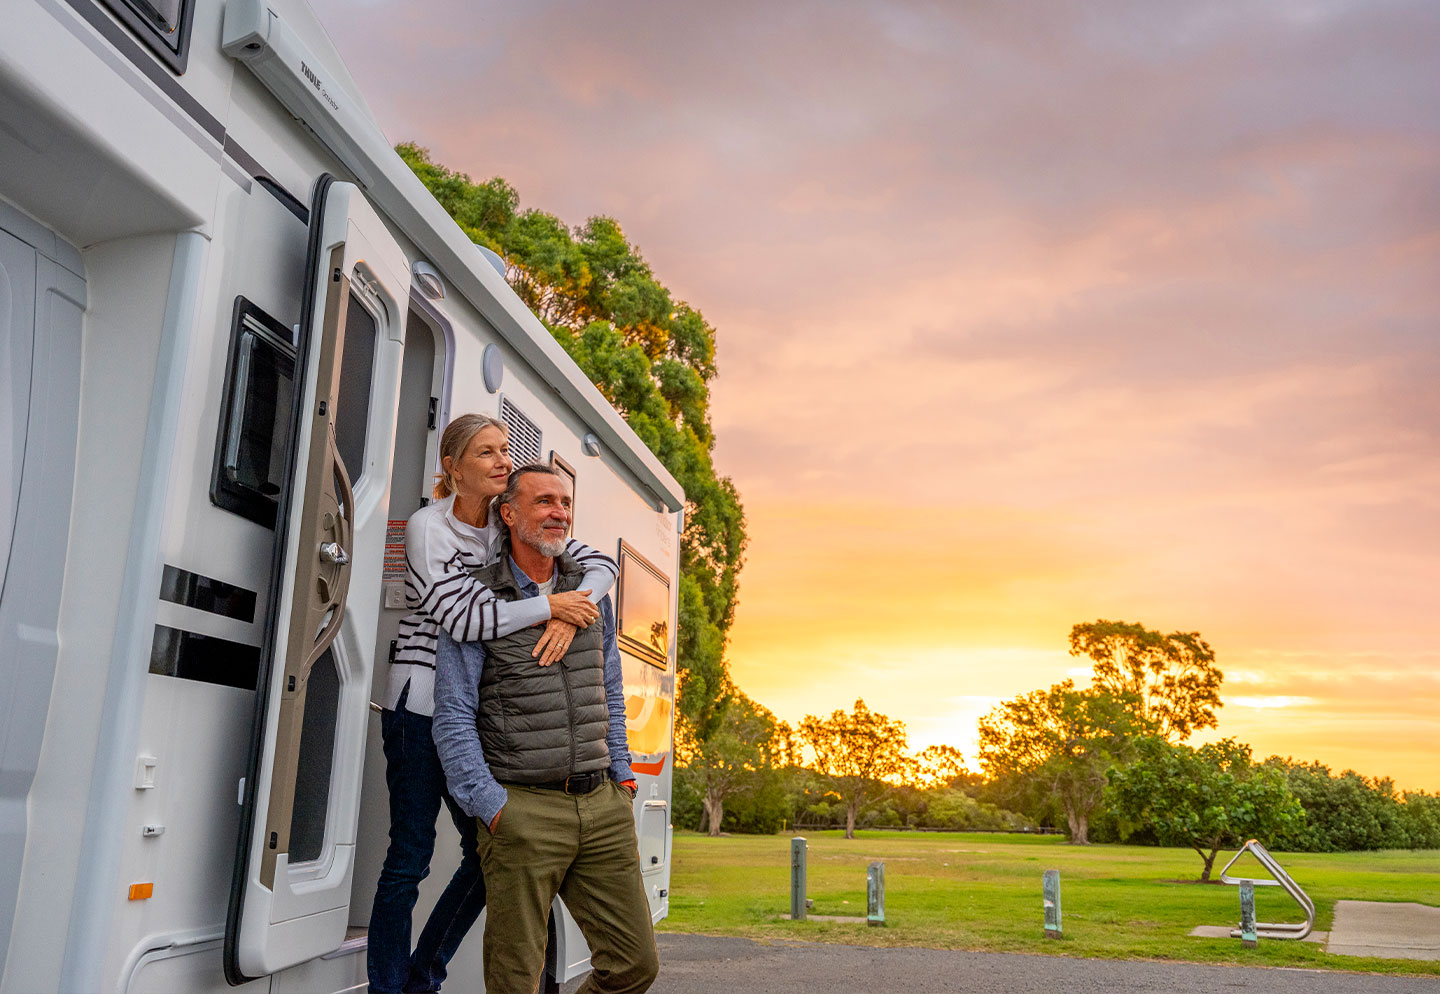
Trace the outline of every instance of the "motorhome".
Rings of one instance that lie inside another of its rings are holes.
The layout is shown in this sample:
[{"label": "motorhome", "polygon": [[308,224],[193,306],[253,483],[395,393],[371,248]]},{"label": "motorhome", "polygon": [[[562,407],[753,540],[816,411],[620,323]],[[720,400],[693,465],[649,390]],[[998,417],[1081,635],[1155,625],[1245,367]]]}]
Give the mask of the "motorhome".
[{"label": "motorhome", "polygon": [[[0,3],[0,648],[0,989],[4,994],[204,991],[335,992],[365,988],[365,927],[389,827],[374,696],[403,610],[403,523],[427,498],[437,469],[437,439],[453,413],[484,411],[507,421],[517,462],[548,461],[574,481],[574,535],[621,562],[617,599],[632,755],[641,785],[634,807],[643,877],[656,920],[667,914],[678,569],[684,498],[679,486],[508,287],[497,259],[473,245],[394,153],[312,11],[300,0],[6,0]],[[560,982],[586,970],[589,954],[573,922],[557,903],[550,974]],[[446,819],[415,917],[421,922],[460,857],[454,830]],[[452,961],[450,990],[481,989],[479,928]]]}]

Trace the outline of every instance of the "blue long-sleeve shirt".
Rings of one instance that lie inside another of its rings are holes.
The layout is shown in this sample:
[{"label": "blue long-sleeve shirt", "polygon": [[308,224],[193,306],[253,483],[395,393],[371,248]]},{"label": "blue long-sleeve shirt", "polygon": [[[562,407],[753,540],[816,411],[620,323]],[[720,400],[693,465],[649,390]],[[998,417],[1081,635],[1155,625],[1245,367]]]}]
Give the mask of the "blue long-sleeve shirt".
[{"label": "blue long-sleeve shirt", "polygon": [[[451,795],[467,814],[489,824],[507,801],[507,791],[495,779],[485,759],[476,724],[479,702],[479,686],[485,658],[483,642],[456,643],[442,628],[437,642],[433,736]],[[634,779],[629,760],[621,661],[617,646],[615,616],[608,595],[599,604],[603,630],[604,683],[609,721],[606,739],[610,756],[609,775],[618,782]],[[523,596],[537,597],[540,589],[510,558],[509,564]]]}]

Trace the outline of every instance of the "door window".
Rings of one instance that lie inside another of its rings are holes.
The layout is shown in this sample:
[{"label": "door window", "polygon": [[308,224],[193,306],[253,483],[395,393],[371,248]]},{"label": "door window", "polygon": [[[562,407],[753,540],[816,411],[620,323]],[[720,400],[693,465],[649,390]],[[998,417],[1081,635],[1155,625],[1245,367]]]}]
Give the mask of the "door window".
[{"label": "door window", "polygon": [[365,455],[376,346],[379,326],[374,314],[369,311],[358,295],[352,292],[346,314],[342,360],[336,403],[336,417],[335,424],[337,448],[354,485],[358,485],[365,472]]}]

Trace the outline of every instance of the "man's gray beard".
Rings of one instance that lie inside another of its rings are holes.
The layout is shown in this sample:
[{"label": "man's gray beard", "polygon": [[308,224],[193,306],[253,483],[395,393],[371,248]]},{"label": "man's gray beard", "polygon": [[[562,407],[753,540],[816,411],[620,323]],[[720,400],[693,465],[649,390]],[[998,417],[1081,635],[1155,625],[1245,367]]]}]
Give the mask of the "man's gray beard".
[{"label": "man's gray beard", "polygon": [[532,532],[520,528],[517,536],[523,543],[532,547],[543,556],[550,558],[558,558],[565,550],[567,540],[563,538],[548,540],[544,537],[545,533],[542,528],[537,527]]}]

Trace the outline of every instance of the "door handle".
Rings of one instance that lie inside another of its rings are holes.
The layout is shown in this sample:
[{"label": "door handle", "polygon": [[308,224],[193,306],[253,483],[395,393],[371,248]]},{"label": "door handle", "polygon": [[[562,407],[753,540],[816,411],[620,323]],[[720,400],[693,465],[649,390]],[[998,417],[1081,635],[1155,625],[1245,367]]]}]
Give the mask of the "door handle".
[{"label": "door handle", "polygon": [[343,547],[337,542],[328,542],[320,544],[319,553],[321,559],[330,563],[342,566],[350,564],[350,557]]}]

